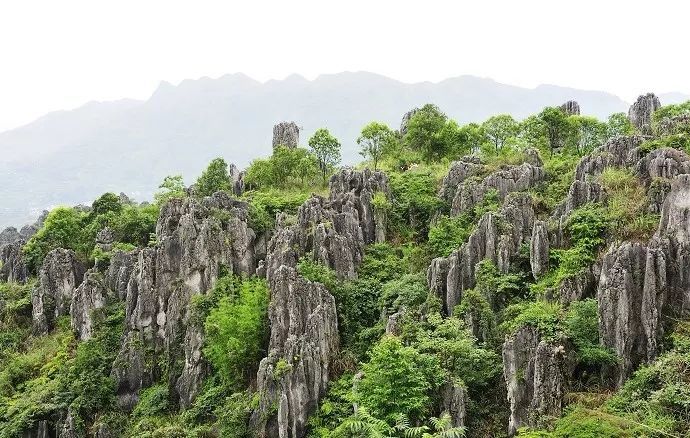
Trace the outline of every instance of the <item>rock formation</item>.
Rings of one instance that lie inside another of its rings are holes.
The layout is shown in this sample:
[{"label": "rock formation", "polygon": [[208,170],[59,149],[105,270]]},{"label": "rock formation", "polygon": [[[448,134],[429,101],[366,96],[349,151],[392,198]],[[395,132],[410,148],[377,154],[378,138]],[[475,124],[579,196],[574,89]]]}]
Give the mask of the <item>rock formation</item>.
[{"label": "rock formation", "polygon": [[554,417],[560,416],[562,410],[565,381],[564,377],[565,351],[563,346],[542,339],[537,329],[530,326],[521,327],[512,337],[507,337],[502,350],[504,376],[507,387],[508,399],[510,406],[510,414],[508,431],[511,436],[515,434],[518,428],[529,426],[534,427],[538,426],[539,417],[545,416]]},{"label": "rock formation", "polygon": [[56,318],[62,316],[69,315],[70,306],[75,290],[82,283],[85,269],[73,251],[59,248],[51,251],[46,255],[39,273],[37,285],[32,292],[33,321],[35,334],[46,334],[52,329]]},{"label": "rock formation", "polygon": [[94,322],[93,320],[94,312],[106,306],[107,302],[107,292],[103,284],[103,275],[94,268],[85,274],[83,282],[76,289],[70,304],[71,326],[78,339],[83,340],[89,339],[93,335]]},{"label": "rock formation", "polygon": [[[490,174],[478,182],[473,179],[467,179],[458,186],[452,201],[450,213],[455,216],[471,209],[476,205],[482,202],[489,191],[495,190],[500,201],[504,200],[508,193],[528,190],[543,180],[545,173],[537,152],[529,148],[525,153],[528,158],[526,162],[516,166],[508,166]],[[443,193],[448,193],[450,188],[446,188]]]},{"label": "rock formation", "polygon": [[385,219],[377,217],[373,203],[374,196],[380,192],[385,200],[389,195],[387,179],[384,173],[344,169],[330,179],[330,194],[328,199],[314,195],[299,208],[295,225],[286,225],[284,216],[279,217],[276,231],[269,243],[265,270],[271,293],[269,320],[271,331],[268,356],[261,361],[257,375],[257,387],[260,399],[258,408],[253,412],[251,420],[252,428],[259,437],[299,438],[304,436],[308,417],[315,409],[324,394],[331,376],[332,363],[338,351],[339,341],[337,315],[334,298],[323,285],[309,281],[299,276],[295,269],[300,258],[307,257],[333,269],[339,278],[355,278],[357,267],[361,261],[365,244],[385,239]]},{"label": "rock formation", "polygon": [[413,109],[405,113],[402,118],[399,130],[398,132],[401,137],[406,135],[407,131],[408,124],[410,120],[420,109],[418,108],[413,108]]},{"label": "rock formation", "polygon": [[445,383],[441,389],[441,411],[447,413],[451,419],[451,423],[453,427],[464,427],[466,422],[468,397],[466,389],[462,386],[450,383]]},{"label": "rock formation", "polygon": [[569,100],[563,104],[559,107],[562,111],[569,115],[580,115],[580,107],[577,101],[571,100]]},{"label": "rock formation", "polygon": [[295,122],[280,122],[273,127],[273,140],[272,144],[274,150],[280,146],[291,148],[297,147],[299,142],[299,131],[300,129]]},{"label": "rock formation", "polygon": [[27,281],[29,274],[26,262],[22,250],[22,249],[24,243],[22,239],[0,246],[0,281],[9,282],[24,283]]},{"label": "rock formation", "polygon": [[535,218],[531,197],[524,193],[514,193],[506,198],[504,205],[498,213],[489,212],[484,214],[480,220],[475,230],[470,236],[468,241],[446,258],[437,258],[433,260],[427,272],[427,282],[430,290],[438,295],[443,302],[445,311],[450,314],[455,306],[460,303],[463,291],[475,287],[475,267],[478,262],[485,259],[491,259],[502,273],[507,273],[510,266],[510,258],[518,252],[521,244],[530,241]]},{"label": "rock formation", "polygon": [[549,260],[549,239],[547,225],[545,221],[536,221],[534,224],[530,241],[530,264],[533,276],[537,279],[548,270]]},{"label": "rock formation", "polygon": [[651,92],[645,95],[640,95],[630,108],[628,113],[628,117],[633,126],[643,135],[648,135],[652,133],[651,125],[653,112],[660,108],[661,104],[657,96]]},{"label": "rock formation", "polygon": [[453,162],[448,173],[444,178],[439,193],[439,197],[443,200],[450,206],[454,199],[458,190],[463,182],[469,178],[479,176],[484,169],[484,167],[478,157],[472,155],[463,157],[458,161]]},{"label": "rock formation", "polygon": [[200,200],[192,198],[174,199],[163,206],[156,227],[157,245],[139,252],[133,267],[128,263],[131,255],[119,254],[110,281],[122,295],[121,286],[124,276],[131,269],[126,291],[125,333],[122,346],[113,368],[113,375],[118,383],[118,398],[121,406],[130,410],[137,401],[139,389],[149,385],[162,375],[162,367],[166,367],[170,386],[175,387],[181,406],[188,406],[194,398],[205,375],[205,368],[200,358],[201,342],[183,342],[199,338],[200,328],[190,324],[190,304],[192,296],[205,293],[211,289],[223,269],[230,273],[252,275],[257,268],[254,253],[255,232],[247,226],[248,208],[246,203],[235,200],[222,191]]}]

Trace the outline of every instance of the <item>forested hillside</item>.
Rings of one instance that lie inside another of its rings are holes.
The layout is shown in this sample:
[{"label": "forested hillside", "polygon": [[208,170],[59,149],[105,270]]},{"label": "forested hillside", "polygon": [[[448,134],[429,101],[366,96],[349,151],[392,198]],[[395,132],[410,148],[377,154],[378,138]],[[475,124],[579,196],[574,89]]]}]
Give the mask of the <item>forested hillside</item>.
[{"label": "forested hillside", "polygon": [[[690,103],[662,106],[655,94],[640,96],[627,113],[616,113],[604,120],[582,115],[574,100],[518,120],[505,113],[462,126],[432,103],[406,113],[397,131],[376,120],[366,125],[357,139],[338,139],[326,128],[319,129],[300,146],[297,123],[275,125],[271,157],[254,160],[244,171],[218,157],[189,187],[179,174],[164,178],[152,203],[138,203],[121,194],[105,193],[88,206],[54,208],[32,225],[0,232],[0,437],[278,437],[282,438],[371,437],[690,437]],[[364,160],[355,167],[341,167],[341,142],[355,140]]]}]

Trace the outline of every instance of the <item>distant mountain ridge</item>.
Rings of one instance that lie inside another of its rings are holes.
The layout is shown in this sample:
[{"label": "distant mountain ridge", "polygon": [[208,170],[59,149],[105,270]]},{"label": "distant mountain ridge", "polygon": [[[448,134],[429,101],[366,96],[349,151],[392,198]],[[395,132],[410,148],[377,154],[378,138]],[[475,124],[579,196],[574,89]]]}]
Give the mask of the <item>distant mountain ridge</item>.
[{"label": "distant mountain ridge", "polygon": [[[363,72],[346,72],[320,76],[312,81],[297,75],[262,83],[240,73],[212,79],[185,80],[176,86],[163,81],[147,101],[128,100],[92,102],[74,110],[54,112],[20,128],[0,133],[0,198],[4,201],[0,209],[0,227],[30,222],[44,209],[55,205],[88,202],[105,191],[123,191],[138,200],[147,200],[165,175],[181,173],[190,184],[212,157],[221,156],[243,168],[253,159],[270,154],[272,127],[276,122],[294,120],[302,127],[301,144],[319,127],[328,127],[343,143],[343,161],[350,164],[359,158],[355,141],[362,126],[375,119],[397,128],[404,112],[431,101],[460,123],[483,120],[496,113],[509,113],[518,119],[536,112],[545,106],[558,105],[570,99],[578,101],[584,113],[603,118],[614,112],[627,111],[628,104],[613,94],[548,85],[528,89],[499,83],[490,79],[462,76],[435,83],[426,82],[407,84],[379,75]],[[684,100],[682,94],[660,95],[663,103]]]}]

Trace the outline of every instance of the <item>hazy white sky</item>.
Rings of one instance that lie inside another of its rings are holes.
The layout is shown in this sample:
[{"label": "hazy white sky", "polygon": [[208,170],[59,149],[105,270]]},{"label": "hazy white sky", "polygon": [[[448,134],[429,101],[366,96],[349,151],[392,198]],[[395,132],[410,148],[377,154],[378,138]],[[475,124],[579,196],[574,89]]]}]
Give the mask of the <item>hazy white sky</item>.
[{"label": "hazy white sky", "polygon": [[73,108],[91,100],[107,100],[127,97],[146,99],[162,79],[175,84],[186,78],[213,77],[240,71],[263,81],[297,72],[311,79],[321,73],[362,70],[380,73],[406,82],[435,81],[463,74],[491,77],[501,82],[531,87],[543,83],[610,91],[629,101],[644,91],[690,91],[690,57],[688,53],[688,2],[677,0],[636,1],[590,0],[555,1],[551,0],[477,0],[473,1],[403,0],[180,1],[137,0],[0,0],[0,131],[22,125],[49,111]]}]

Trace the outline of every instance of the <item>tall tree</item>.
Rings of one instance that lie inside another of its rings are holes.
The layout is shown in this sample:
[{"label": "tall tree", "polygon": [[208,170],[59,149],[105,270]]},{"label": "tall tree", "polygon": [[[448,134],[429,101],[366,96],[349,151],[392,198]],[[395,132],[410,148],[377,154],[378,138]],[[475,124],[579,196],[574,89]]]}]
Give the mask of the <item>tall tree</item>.
[{"label": "tall tree", "polygon": [[197,180],[195,186],[195,193],[199,196],[209,196],[218,191],[231,190],[231,181],[228,172],[228,168],[227,164],[223,158],[216,158],[212,160],[207,168]]},{"label": "tall tree", "polygon": [[460,132],[462,136],[465,143],[466,147],[470,153],[478,153],[481,147],[487,140],[486,135],[483,128],[480,124],[474,123],[470,123],[465,125],[460,128]]},{"label": "tall tree", "polygon": [[309,140],[308,143],[312,151],[317,158],[322,174],[324,185],[326,182],[326,178],[328,170],[339,163],[341,158],[340,150],[341,146],[338,140],[325,128],[319,128]]},{"label": "tall tree", "polygon": [[627,115],[623,112],[619,112],[610,115],[607,122],[608,128],[607,137],[610,138],[617,136],[624,135],[629,135],[633,133],[634,129]]},{"label": "tall tree", "polygon": [[565,145],[565,143],[568,137],[572,132],[572,126],[573,126],[569,117],[563,110],[555,107],[547,107],[537,116],[543,125],[546,133],[551,154],[557,149]]},{"label": "tall tree", "polygon": [[583,155],[589,152],[596,147],[602,144],[606,139],[608,127],[606,123],[601,122],[595,117],[575,115],[570,117],[575,130],[575,134],[573,143],[579,155]]},{"label": "tall tree", "polygon": [[377,164],[386,151],[392,144],[395,140],[395,134],[387,125],[377,122],[371,122],[363,128],[357,142],[361,149],[360,153],[365,159],[369,159],[373,161],[374,170],[377,170]]},{"label": "tall tree", "polygon": [[421,152],[423,157],[426,162],[430,162],[434,159],[439,158],[445,154],[447,146],[443,141],[440,134],[447,121],[447,116],[436,106],[432,104],[426,104],[413,115],[409,121],[407,131],[404,140],[408,147]]},{"label": "tall tree", "polygon": [[501,115],[493,116],[486,120],[482,125],[487,137],[491,140],[494,146],[497,153],[503,146],[508,138],[516,135],[518,131],[518,125],[514,118],[506,113]]}]

